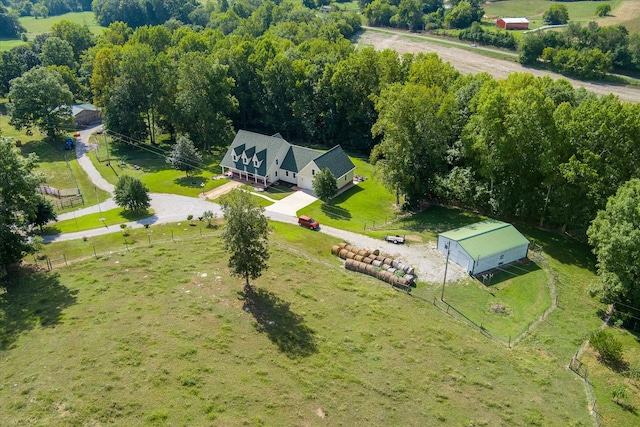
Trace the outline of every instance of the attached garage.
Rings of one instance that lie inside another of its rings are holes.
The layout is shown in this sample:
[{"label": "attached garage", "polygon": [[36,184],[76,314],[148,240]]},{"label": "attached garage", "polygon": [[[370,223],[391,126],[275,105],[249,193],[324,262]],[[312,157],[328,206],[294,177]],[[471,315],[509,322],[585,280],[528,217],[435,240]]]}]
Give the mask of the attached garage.
[{"label": "attached garage", "polygon": [[529,242],[517,229],[510,224],[495,220],[487,220],[443,233],[438,236],[438,250],[445,255],[449,252],[449,259],[465,268],[470,274],[474,275],[527,257]]}]

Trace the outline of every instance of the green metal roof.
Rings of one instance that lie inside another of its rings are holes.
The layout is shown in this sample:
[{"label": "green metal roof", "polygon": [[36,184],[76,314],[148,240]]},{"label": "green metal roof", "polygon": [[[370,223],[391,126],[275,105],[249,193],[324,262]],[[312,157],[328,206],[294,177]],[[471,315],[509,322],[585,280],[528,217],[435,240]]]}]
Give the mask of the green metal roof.
[{"label": "green metal roof", "polygon": [[509,249],[529,244],[529,242],[513,225],[495,220],[487,220],[439,234],[441,236],[457,242],[472,258],[477,259],[505,251]]}]

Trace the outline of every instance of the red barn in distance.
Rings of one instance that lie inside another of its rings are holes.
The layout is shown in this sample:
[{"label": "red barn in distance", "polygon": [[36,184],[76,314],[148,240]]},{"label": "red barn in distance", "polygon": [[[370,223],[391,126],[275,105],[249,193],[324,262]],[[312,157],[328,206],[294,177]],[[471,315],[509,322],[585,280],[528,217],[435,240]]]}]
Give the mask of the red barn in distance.
[{"label": "red barn in distance", "polygon": [[501,18],[496,21],[496,26],[503,29],[507,30],[524,29],[528,29],[529,21],[525,18]]}]

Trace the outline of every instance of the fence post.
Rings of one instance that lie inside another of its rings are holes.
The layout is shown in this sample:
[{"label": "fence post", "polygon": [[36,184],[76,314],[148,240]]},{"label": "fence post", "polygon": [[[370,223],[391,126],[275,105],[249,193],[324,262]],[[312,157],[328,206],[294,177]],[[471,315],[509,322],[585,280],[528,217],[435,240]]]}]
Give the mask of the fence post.
[{"label": "fence post", "polygon": [[175,242],[174,237],[173,229],[171,229],[171,239],[174,243]]},{"label": "fence post", "polygon": [[97,255],[95,245],[93,245],[93,249],[95,258],[97,259]]},{"label": "fence post", "polygon": [[127,240],[125,238],[125,245],[128,252],[129,250],[129,248]]},{"label": "fence post", "polygon": [[200,228],[200,234],[201,238],[203,238],[202,229],[202,227],[198,227]]},{"label": "fence post", "polygon": [[65,254],[62,255],[65,262],[65,265],[68,266],[68,265]]},{"label": "fence post", "polygon": [[150,234],[148,233],[147,237],[148,235],[148,242],[150,246],[151,244]]},{"label": "fence post", "polygon": [[508,344],[508,348],[511,348],[511,336],[509,336]]}]

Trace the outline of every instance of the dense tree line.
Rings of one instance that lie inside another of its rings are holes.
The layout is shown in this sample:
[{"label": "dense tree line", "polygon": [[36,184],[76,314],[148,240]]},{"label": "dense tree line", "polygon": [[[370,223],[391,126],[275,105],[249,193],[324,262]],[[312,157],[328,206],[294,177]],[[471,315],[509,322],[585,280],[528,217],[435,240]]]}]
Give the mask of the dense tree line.
[{"label": "dense tree line", "polygon": [[521,43],[520,62],[527,65],[539,64],[541,60],[560,72],[582,78],[596,79],[603,78],[606,74],[614,69],[636,71],[640,70],[640,34],[629,35],[628,30],[623,26],[607,26],[601,27],[594,21],[585,26],[572,22],[563,32],[550,31],[531,33],[526,34]]},{"label": "dense tree line", "polygon": [[480,22],[484,14],[483,4],[485,0],[451,0],[447,2],[451,7],[446,10],[443,0],[362,0],[358,2],[362,12],[371,26],[390,26],[408,29],[415,31],[422,30],[430,30],[440,28],[467,28],[474,22]]},{"label": "dense tree line", "polygon": [[91,11],[91,0],[9,0],[5,3],[16,11],[21,16],[33,16],[37,18],[41,17],[54,16],[71,12],[84,11]]}]

